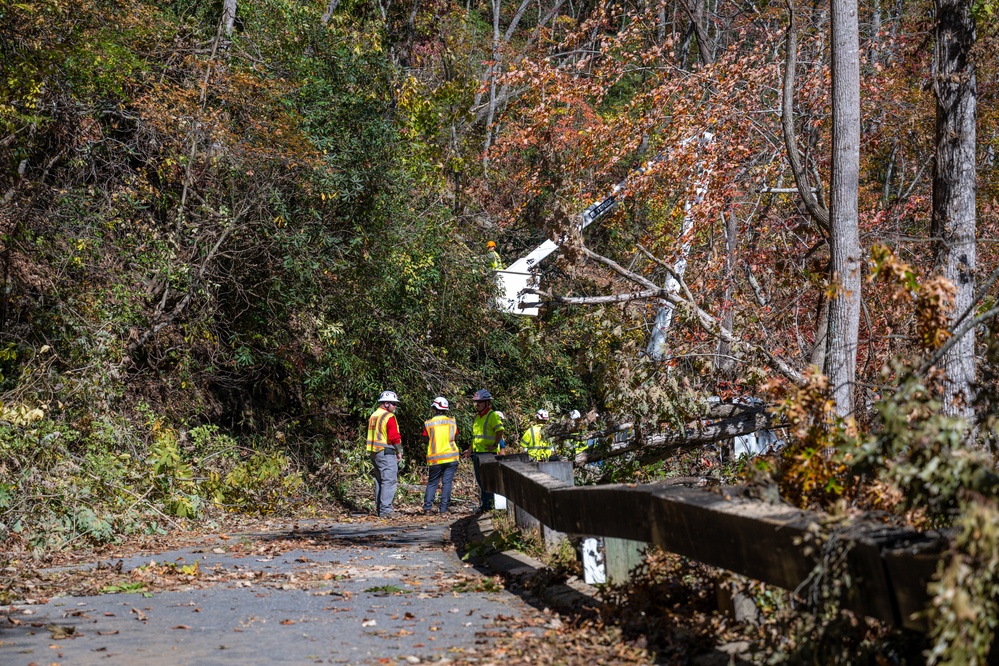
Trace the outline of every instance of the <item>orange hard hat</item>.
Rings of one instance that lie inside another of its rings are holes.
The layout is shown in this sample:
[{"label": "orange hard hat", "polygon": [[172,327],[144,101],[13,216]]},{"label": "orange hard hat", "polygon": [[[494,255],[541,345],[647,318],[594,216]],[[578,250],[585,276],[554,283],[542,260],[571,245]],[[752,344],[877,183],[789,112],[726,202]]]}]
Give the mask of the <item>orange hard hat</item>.
[{"label": "orange hard hat", "polygon": [[495,248],[496,246],[497,245],[495,241],[491,240],[489,240],[486,244],[487,249],[488,248]]}]

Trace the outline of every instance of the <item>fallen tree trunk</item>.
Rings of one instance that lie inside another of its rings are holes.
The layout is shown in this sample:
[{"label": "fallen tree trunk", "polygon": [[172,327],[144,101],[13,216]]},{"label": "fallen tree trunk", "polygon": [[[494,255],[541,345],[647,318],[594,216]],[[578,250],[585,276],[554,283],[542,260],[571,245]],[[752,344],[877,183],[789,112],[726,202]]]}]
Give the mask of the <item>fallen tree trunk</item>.
[{"label": "fallen tree trunk", "polygon": [[621,456],[633,452],[639,452],[639,459],[642,464],[649,464],[660,461],[677,451],[694,448],[739,436],[747,435],[762,430],[784,427],[778,417],[762,408],[748,408],[734,416],[707,424],[699,424],[683,431],[652,435],[647,438],[637,436],[631,444],[617,448],[609,448],[601,447],[578,454],[574,460],[576,466]]}]

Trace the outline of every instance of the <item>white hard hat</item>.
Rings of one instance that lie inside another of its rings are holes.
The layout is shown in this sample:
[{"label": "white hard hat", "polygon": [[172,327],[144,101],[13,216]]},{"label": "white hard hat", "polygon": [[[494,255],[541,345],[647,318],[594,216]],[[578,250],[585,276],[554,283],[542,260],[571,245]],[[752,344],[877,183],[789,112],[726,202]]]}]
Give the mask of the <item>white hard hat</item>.
[{"label": "white hard hat", "polygon": [[496,410],[495,412],[498,417],[502,420],[505,420],[505,416],[503,413],[503,412]]},{"label": "white hard hat", "polygon": [[574,409],[570,412],[569,417],[569,418],[573,419],[577,419],[581,418],[581,415],[579,411]]},{"label": "white hard hat", "polygon": [[433,408],[441,410],[449,410],[449,404],[447,399],[439,396],[440,397],[435,398],[432,404]]},{"label": "white hard hat", "polygon": [[396,393],[392,391],[387,390],[382,392],[378,400],[379,403],[387,402],[396,403],[400,402]]},{"label": "white hard hat", "polygon": [[547,421],[549,418],[549,412],[544,409],[539,409],[536,413],[536,418],[543,421]]}]

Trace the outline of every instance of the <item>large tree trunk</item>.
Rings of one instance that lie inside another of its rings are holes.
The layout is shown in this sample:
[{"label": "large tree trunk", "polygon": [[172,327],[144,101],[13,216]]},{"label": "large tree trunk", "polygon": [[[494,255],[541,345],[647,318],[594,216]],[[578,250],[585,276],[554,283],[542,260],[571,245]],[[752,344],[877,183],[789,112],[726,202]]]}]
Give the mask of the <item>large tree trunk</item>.
[{"label": "large tree trunk", "polygon": [[224,0],[223,5],[222,21],[223,25],[223,34],[227,39],[231,38],[237,10],[237,0]]},{"label": "large tree trunk", "polygon": [[[936,113],[936,159],[934,167],[932,233],[936,241],[938,261],[945,275],[956,287],[954,317],[961,317],[974,305],[976,254],[976,165],[975,154],[976,132],[976,80],[971,51],[977,37],[971,0],[936,0],[937,23],[934,56],[934,88],[937,100]],[[974,331],[970,331],[944,354],[941,364],[946,373],[943,408],[948,413],[965,417],[971,425],[974,415],[972,406],[975,376]]]},{"label": "large tree trunk", "polygon": [[854,411],[854,391],[860,311],[861,283],[861,253],[858,226],[859,144],[860,138],[859,39],[857,0],[831,0],[832,58],[832,160],[830,198],[831,281],[833,294],[830,300],[828,363],[830,383],[837,416],[848,417]]}]

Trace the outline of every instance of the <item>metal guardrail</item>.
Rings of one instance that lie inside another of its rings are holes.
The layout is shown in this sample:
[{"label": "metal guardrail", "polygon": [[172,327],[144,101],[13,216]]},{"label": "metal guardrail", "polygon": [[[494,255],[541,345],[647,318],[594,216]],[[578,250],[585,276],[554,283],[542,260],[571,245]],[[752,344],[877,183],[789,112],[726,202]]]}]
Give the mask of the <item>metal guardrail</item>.
[{"label": "metal guardrail", "polygon": [[815,539],[817,526],[830,526],[836,546],[844,549],[851,585],[844,585],[840,603],[849,610],[901,627],[924,632],[927,628],[923,612],[931,601],[926,587],[947,547],[946,535],[891,528],[871,521],[857,521],[837,528],[831,516],[749,498],[744,488],[728,488],[720,492],[694,488],[628,484],[577,487],[538,471],[536,464],[495,456],[481,458],[481,473],[484,489],[502,495],[552,529],[571,534],[611,537],[651,543],[688,558],[789,590],[806,589],[826,551]]}]

